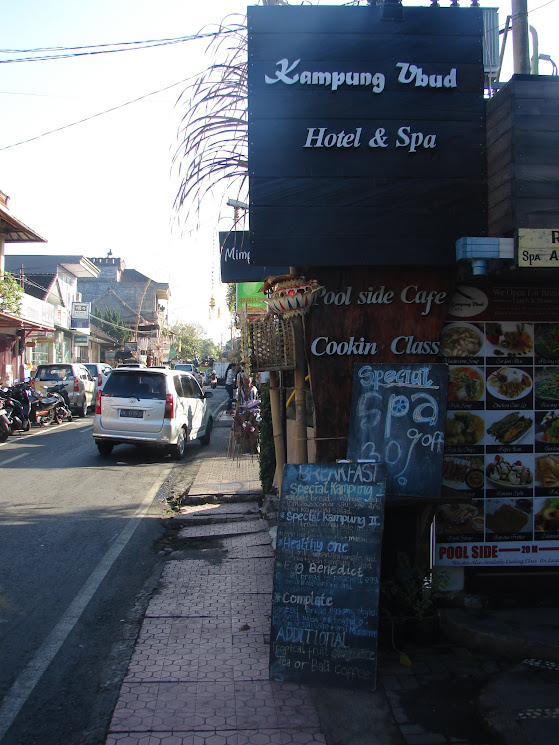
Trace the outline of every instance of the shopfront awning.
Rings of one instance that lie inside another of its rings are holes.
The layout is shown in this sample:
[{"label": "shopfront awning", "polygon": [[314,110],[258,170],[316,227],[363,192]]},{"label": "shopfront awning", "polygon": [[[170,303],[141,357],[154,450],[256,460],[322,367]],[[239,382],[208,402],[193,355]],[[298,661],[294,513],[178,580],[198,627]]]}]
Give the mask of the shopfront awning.
[{"label": "shopfront awning", "polygon": [[12,214],[0,198],[0,232],[2,232],[5,243],[27,243],[25,242],[35,243],[39,242],[46,243],[47,241],[37,233],[19,220]]},{"label": "shopfront awning", "polygon": [[6,312],[0,312],[0,333],[15,333],[15,330],[23,329],[28,333],[35,331],[43,331],[54,332],[55,328],[54,325],[50,325],[27,319],[23,319]]}]

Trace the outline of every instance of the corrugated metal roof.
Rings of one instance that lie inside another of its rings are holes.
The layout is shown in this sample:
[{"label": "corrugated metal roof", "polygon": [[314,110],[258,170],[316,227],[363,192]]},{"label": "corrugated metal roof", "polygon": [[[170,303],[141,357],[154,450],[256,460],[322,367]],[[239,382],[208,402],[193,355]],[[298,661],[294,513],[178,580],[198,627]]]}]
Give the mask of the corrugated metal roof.
[{"label": "corrugated metal roof", "polygon": [[34,243],[38,242],[45,243],[48,241],[15,217],[9,210],[1,199],[0,201],[0,228],[3,234],[5,243],[23,243],[30,242]]},{"label": "corrugated metal roof", "polygon": [[5,268],[12,273],[16,273],[20,268],[23,263],[25,273],[46,273],[53,272],[58,265],[77,277],[90,277],[94,278],[98,276],[99,270],[88,258],[82,255],[52,255],[6,254],[5,259]]}]

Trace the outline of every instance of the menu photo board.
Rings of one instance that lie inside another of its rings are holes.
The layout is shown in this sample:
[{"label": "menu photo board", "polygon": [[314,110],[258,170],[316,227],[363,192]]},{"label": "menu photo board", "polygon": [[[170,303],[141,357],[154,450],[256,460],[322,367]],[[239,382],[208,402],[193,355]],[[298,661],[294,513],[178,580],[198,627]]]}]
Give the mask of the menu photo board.
[{"label": "menu photo board", "polygon": [[[436,564],[456,566],[487,565],[550,565],[559,563],[559,322],[542,320],[542,307],[535,302],[537,293],[546,292],[535,287],[522,306],[523,289],[508,288],[509,303],[515,298],[517,320],[494,320],[491,316],[494,304],[486,302],[480,318],[450,321],[442,330],[440,348],[449,365],[449,387],[442,488],[442,496],[453,497],[453,502],[440,504],[436,518]],[[536,310],[535,321],[530,310]],[[463,502],[455,501],[462,495]]]},{"label": "menu photo board", "polygon": [[444,444],[444,434],[447,396],[448,368],[446,364],[414,363],[386,363],[382,364],[358,364],[354,366],[352,397],[347,457],[354,461],[379,459],[387,465],[387,497],[421,497],[438,498],[440,494]]},{"label": "menu photo board", "polygon": [[269,679],[283,682],[295,682],[313,686],[374,690],[376,683],[378,614],[381,548],[384,519],[385,470],[383,463],[286,464],[283,474],[278,521],[273,589]]}]

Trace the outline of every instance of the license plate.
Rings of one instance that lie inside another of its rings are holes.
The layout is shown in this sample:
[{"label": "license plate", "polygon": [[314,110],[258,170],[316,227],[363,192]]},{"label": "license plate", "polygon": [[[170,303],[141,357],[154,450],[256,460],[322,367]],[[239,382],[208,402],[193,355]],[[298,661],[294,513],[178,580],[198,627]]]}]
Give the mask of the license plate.
[{"label": "license plate", "polygon": [[143,410],[137,410],[121,409],[120,412],[120,417],[133,418],[143,418]]}]

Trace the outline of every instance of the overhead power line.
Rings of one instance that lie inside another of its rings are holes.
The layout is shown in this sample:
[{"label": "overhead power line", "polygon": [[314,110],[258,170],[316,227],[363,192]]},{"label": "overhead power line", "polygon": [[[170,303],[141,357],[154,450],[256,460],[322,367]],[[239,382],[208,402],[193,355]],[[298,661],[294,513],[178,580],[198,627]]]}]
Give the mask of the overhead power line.
[{"label": "overhead power line", "polygon": [[115,111],[172,88],[189,81],[198,76],[191,76],[174,83],[136,98],[79,120],[40,134],[12,144],[0,147],[0,151],[2,151],[28,143],[49,135],[86,122],[96,118]]},{"label": "overhead power line", "polygon": [[[195,34],[186,36],[138,41],[112,43],[70,47],[47,47],[32,49],[0,49],[0,54],[23,54],[35,56],[18,57],[7,59],[0,59],[0,64],[27,62],[46,61],[84,56],[130,51],[177,44],[195,40],[211,38],[229,33],[228,29],[219,29],[212,32],[199,32]],[[48,52],[53,54],[44,54]]]}]

